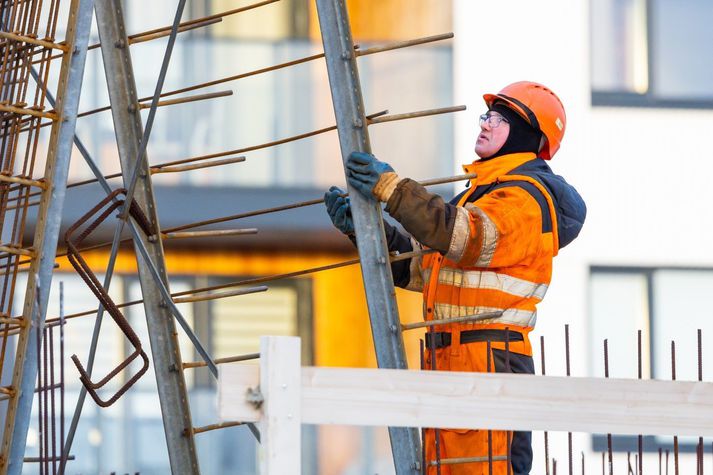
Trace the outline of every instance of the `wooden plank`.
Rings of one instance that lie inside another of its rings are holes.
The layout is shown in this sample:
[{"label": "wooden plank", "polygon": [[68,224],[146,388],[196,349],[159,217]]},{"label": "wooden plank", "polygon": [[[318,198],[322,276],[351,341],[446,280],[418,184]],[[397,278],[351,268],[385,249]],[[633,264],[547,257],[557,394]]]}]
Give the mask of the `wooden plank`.
[{"label": "wooden plank", "polygon": [[263,412],[245,399],[248,391],[258,388],[260,383],[260,367],[253,364],[233,363],[219,365],[218,390],[218,416],[221,421],[232,421],[259,422]]},{"label": "wooden plank", "polygon": [[[353,425],[507,429],[516,430],[550,430],[594,433],[713,436],[713,383],[697,382],[587,378],[446,372],[324,368],[302,368],[302,422],[310,424],[342,424]],[[246,386],[257,383],[257,368],[238,368],[236,363],[224,366],[220,389],[236,395],[244,394]],[[229,407],[220,406],[221,417],[226,420],[258,420],[259,412],[233,399]]]},{"label": "wooden plank", "polygon": [[301,388],[300,341],[299,337],[277,336],[262,336],[260,343],[260,389],[265,400],[262,405],[263,413],[261,428],[261,444],[262,456],[260,460],[260,475],[280,475],[295,473],[295,469],[301,466]]}]

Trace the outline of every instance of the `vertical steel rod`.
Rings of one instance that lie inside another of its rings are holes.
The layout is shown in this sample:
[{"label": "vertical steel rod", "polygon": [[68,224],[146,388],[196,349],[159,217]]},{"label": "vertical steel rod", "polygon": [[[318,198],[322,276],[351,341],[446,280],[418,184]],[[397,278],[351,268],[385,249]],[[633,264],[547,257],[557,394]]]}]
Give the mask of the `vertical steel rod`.
[{"label": "vertical steel rod", "polygon": [[[436,475],[441,475],[442,470],[441,467],[441,458],[440,435],[440,428],[434,428],[434,441],[436,468]],[[436,348],[435,330],[433,325],[429,328],[429,332],[431,335],[430,354],[431,371],[437,371]],[[426,466],[424,470],[428,470],[428,466]]]},{"label": "vertical steel rod", "polygon": [[[638,329],[637,336],[637,357],[638,375],[638,379],[641,380],[643,376],[642,365],[642,331]],[[638,475],[643,475],[643,436],[640,434],[637,441],[638,443],[638,460],[637,465]]]},{"label": "vertical steel rod", "polygon": [[[678,437],[674,436],[673,440],[674,456],[674,471],[675,475],[679,475],[679,454]],[[675,341],[671,340],[671,354],[672,376],[672,380],[675,381],[676,379],[676,356]],[[667,461],[668,459],[668,451],[667,453]],[[667,464],[667,471],[668,469],[668,462]]]},{"label": "vertical steel rod", "polygon": [[[493,475],[493,447],[492,430],[489,429],[487,434],[488,464],[488,474]],[[486,356],[486,360],[487,372],[490,373],[491,371],[491,341],[487,339],[486,348],[487,353]]]},{"label": "vertical steel rod", "polygon": [[[45,428],[44,427],[44,421],[42,407],[43,407],[42,378],[41,356],[38,353],[37,364],[37,384],[38,430],[39,473],[39,475],[45,475],[43,462],[44,456],[44,444],[43,444]],[[38,348],[40,348],[40,332],[37,332],[36,337]]]},{"label": "vertical steel rod", "polygon": [[52,461],[52,471],[53,475],[57,473],[57,454],[56,431],[56,406],[55,395],[56,391],[55,386],[54,348],[53,340],[54,336],[53,328],[51,325],[48,329],[49,349],[50,392],[51,402],[51,413],[50,417],[51,425],[52,455],[51,453]]},{"label": "vertical steel rod", "polygon": [[[382,368],[406,369],[407,365],[395,297],[395,293],[382,220],[380,204],[374,199],[364,197],[350,187],[351,204],[355,224],[356,236],[377,358],[378,366]],[[316,2],[341,150],[343,162],[354,151],[371,152],[356,60],[345,0],[317,0]],[[389,428],[393,456],[397,475],[414,474],[420,473],[418,432],[413,428]]]},{"label": "vertical steel rod", "polygon": [[[163,285],[168,285],[161,240],[151,243],[146,236],[138,236],[143,247],[137,241],[137,234],[134,234],[138,268],[157,384],[171,469],[174,474],[199,474],[198,460],[192,431],[184,431],[192,425],[184,374],[179,369],[182,365],[174,321],[168,306],[157,286],[149,269],[151,263],[156,266]],[[144,211],[155,229],[159,229],[150,177],[146,167],[146,157],[142,150],[145,136],[137,103],[136,86],[124,23],[122,4],[121,0],[98,0],[96,7],[97,26],[102,46],[102,53],[124,183],[132,182],[134,173],[138,173],[139,178],[135,183],[134,199]],[[180,15],[184,0],[180,0],[176,17]],[[139,253],[140,247],[148,251],[148,256]],[[165,57],[171,56],[168,50]]]},{"label": "vertical steel rod", "polygon": [[[421,428],[421,463],[422,471],[424,475],[427,473],[428,467],[428,463],[426,459],[426,451],[425,428]],[[425,353],[425,344],[424,339],[419,339],[420,359],[420,370],[426,370]]]},{"label": "vertical steel rod", "polygon": [[[609,475],[613,475],[613,458],[612,435],[607,433],[608,467],[609,465]],[[609,369],[608,346],[608,341],[606,338],[604,341],[604,354],[605,374],[605,378],[609,378]]]},{"label": "vertical steel rod", "polygon": [[[698,364],[698,381],[702,382],[703,378],[702,367],[702,330],[698,328],[697,333],[697,350]],[[698,443],[700,454],[698,461],[699,469],[699,475],[703,475],[704,471],[704,457],[704,450],[703,437],[699,437]]]},{"label": "vertical steel rod", "polygon": [[50,386],[48,382],[49,369],[48,364],[48,345],[47,326],[43,330],[42,348],[41,352],[43,365],[42,376],[40,386],[40,392],[43,396],[43,408],[39,410],[43,414],[44,436],[44,451],[45,457],[41,464],[45,466],[45,473],[50,474],[49,466],[50,448],[50,443],[51,421],[49,416],[50,412],[49,399]]},{"label": "vertical steel rod", "polygon": [[[63,59],[57,91],[60,120],[52,127],[44,176],[48,186],[42,193],[33,247],[38,251],[39,258],[33,259],[29,272],[22,318],[29,322],[37,313],[39,326],[33,325],[26,331],[21,332],[16,349],[17,354],[23,354],[25,358],[18,358],[13,372],[13,385],[17,390],[17,396],[9,401],[0,462],[0,472],[6,471],[11,475],[19,475],[22,469],[37,372],[35,360],[39,351],[36,335],[44,321],[50,290],[65,194],[79,99],[82,83],[94,0],[73,0],[69,10],[74,14],[69,16],[65,41],[72,48]],[[38,289],[38,281],[42,281],[42,287]]]},{"label": "vertical steel rod", "polygon": [[[546,469],[545,474],[550,475],[549,460],[549,447],[548,432],[544,430],[544,450]],[[546,368],[545,347],[545,343],[544,336],[540,336],[541,358],[541,373],[544,377],[546,374]]]},{"label": "vertical steel rod", "polygon": [[[569,329],[569,325],[565,323],[565,343],[566,365],[566,376],[569,377],[571,376],[570,358],[570,348]],[[568,432],[568,459],[569,475],[573,475],[573,449],[572,432]]]},{"label": "vertical steel rod", "polygon": [[[508,430],[506,433],[506,461],[507,465],[506,474],[511,475],[512,471],[512,461],[511,459],[512,455],[511,451],[512,435],[512,431]],[[505,369],[506,373],[511,373],[510,356],[510,339],[509,328],[506,327],[505,332]]]},{"label": "vertical steel rod", "polygon": [[64,282],[60,280],[59,287],[59,315],[60,351],[60,428],[60,459],[59,472],[61,475],[64,461],[63,451],[65,440],[65,405],[64,407],[65,387],[64,360],[64,318],[65,314],[64,307]]}]

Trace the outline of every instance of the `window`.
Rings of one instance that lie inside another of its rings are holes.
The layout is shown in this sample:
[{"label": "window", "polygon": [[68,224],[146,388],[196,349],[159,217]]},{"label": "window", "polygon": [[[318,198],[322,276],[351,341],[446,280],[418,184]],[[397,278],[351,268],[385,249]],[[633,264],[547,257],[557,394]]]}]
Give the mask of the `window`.
[{"label": "window", "polygon": [[[706,363],[705,355],[713,346],[713,321],[707,301],[707,295],[713,287],[713,269],[669,268],[635,268],[595,267],[591,270],[589,289],[589,334],[590,376],[604,376],[603,339],[608,340],[610,378],[636,378],[638,374],[637,331],[642,331],[642,378],[649,379],[671,380],[672,374],[672,342],[675,342],[676,380],[698,380],[698,330],[701,329],[703,356],[703,381],[709,381],[713,375],[713,367]],[[660,447],[666,450],[672,447],[672,437],[644,437],[644,451],[656,451]],[[637,437],[615,436],[613,448],[619,451],[636,451]],[[695,452],[696,437],[680,437],[681,451]],[[606,450],[606,437],[593,436],[594,449],[598,451]]]},{"label": "window", "polygon": [[706,52],[707,46],[713,42],[713,31],[709,27],[713,17],[713,3],[706,0],[598,0],[591,3],[591,76],[593,105],[615,105],[706,108],[713,107],[713,57]]}]

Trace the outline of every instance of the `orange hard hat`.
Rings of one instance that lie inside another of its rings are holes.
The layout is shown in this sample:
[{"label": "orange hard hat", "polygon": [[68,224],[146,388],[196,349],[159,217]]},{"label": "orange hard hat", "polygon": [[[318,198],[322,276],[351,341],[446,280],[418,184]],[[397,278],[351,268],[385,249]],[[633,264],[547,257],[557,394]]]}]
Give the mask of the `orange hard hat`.
[{"label": "orange hard hat", "polygon": [[566,128],[566,118],[564,108],[559,98],[548,88],[535,82],[521,81],[509,85],[496,94],[487,94],[483,96],[487,106],[491,108],[495,102],[502,102],[521,116],[536,130],[542,133],[546,140],[540,152],[540,156],[545,159],[551,159],[559,148]]}]

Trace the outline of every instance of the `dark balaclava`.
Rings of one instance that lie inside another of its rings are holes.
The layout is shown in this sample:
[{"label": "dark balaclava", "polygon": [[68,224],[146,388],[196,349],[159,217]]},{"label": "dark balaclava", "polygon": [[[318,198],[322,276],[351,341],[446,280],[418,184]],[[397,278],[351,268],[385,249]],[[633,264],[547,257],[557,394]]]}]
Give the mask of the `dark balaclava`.
[{"label": "dark balaclava", "polygon": [[532,128],[527,121],[514,111],[501,102],[497,102],[489,109],[502,115],[509,122],[510,128],[509,134],[507,140],[499,150],[487,159],[490,159],[509,154],[529,152],[538,153],[541,139],[541,133]]}]

